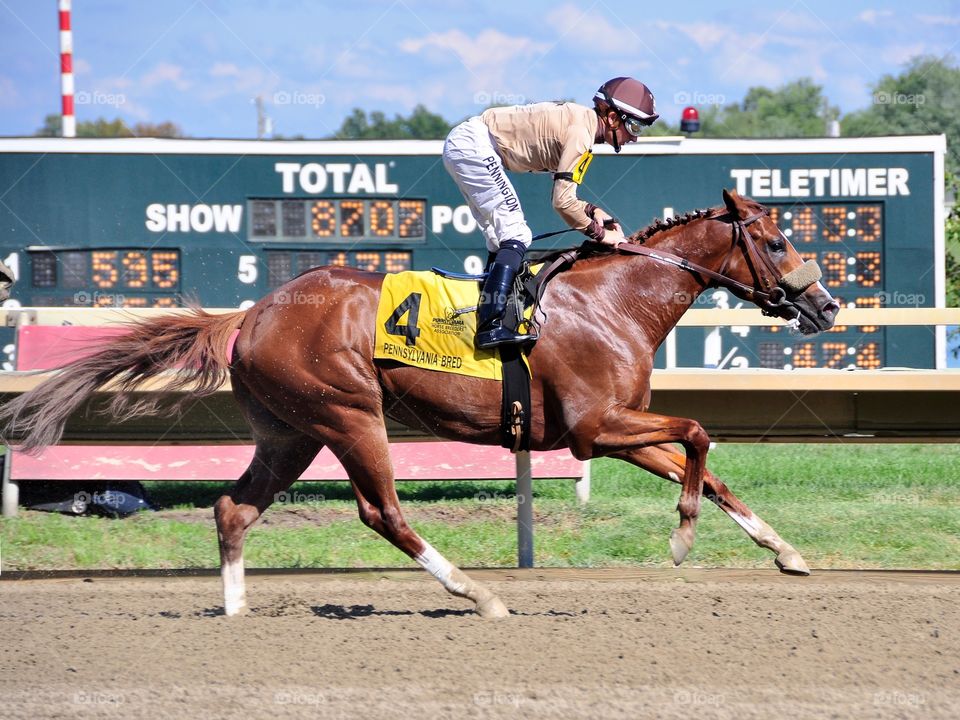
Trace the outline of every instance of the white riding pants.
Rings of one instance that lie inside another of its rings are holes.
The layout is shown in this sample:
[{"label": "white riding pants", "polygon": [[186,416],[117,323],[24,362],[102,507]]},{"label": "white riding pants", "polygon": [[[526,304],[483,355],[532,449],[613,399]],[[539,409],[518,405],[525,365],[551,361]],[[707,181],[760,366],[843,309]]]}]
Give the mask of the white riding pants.
[{"label": "white riding pants", "polygon": [[519,200],[504,168],[488,129],[478,115],[462,123],[451,130],[444,144],[442,156],[444,165],[461,191],[485,239],[487,250],[497,252],[501,241],[515,239],[528,248],[532,240],[532,233],[525,220]]}]

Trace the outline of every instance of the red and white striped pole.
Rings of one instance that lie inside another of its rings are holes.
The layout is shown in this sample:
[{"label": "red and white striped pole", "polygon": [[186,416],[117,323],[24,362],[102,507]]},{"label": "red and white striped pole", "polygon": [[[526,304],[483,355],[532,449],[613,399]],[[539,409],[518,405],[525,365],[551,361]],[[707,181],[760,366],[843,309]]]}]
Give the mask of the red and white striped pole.
[{"label": "red and white striped pole", "polygon": [[72,62],[72,54],[73,50],[71,24],[71,0],[58,0],[60,37],[61,81],[62,103],[62,137],[71,138],[76,136],[76,123],[74,111],[74,80]]}]

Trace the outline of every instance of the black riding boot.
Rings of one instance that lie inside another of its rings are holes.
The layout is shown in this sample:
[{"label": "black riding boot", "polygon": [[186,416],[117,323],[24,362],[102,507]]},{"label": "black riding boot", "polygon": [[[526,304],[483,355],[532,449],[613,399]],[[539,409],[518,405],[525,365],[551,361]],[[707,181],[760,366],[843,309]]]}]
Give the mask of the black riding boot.
[{"label": "black riding boot", "polygon": [[494,262],[490,267],[481,295],[478,310],[478,327],[475,343],[478,348],[486,349],[508,344],[519,344],[534,340],[532,336],[511,331],[502,326],[502,320],[506,310],[507,298],[517,273],[515,269],[507,265]]}]

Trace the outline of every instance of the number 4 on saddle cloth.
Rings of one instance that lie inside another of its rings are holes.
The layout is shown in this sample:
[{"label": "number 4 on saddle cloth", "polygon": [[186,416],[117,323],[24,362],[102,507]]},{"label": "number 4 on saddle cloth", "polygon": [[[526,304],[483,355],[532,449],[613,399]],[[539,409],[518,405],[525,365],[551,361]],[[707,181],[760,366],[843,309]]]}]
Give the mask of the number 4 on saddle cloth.
[{"label": "number 4 on saddle cloth", "polygon": [[[517,345],[485,350],[474,347],[477,322],[477,305],[483,276],[453,274],[436,269],[431,271],[394,273],[385,275],[377,311],[375,360],[388,360],[427,369],[503,381],[503,406],[501,428],[501,445],[515,451],[529,449],[530,405],[530,370],[526,355]],[[508,302],[504,325],[512,329],[522,326],[536,336],[538,327],[533,318],[538,274],[544,265],[528,265],[518,277]]]}]

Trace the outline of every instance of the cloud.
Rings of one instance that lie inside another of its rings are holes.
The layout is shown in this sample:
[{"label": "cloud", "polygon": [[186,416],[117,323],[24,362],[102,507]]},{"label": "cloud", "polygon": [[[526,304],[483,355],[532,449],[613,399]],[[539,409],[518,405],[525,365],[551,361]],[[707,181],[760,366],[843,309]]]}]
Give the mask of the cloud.
[{"label": "cloud", "polygon": [[90,63],[84,59],[75,57],[73,61],[73,66],[74,74],[78,76],[83,75],[87,75],[91,73],[92,67]]},{"label": "cloud", "polygon": [[157,64],[154,68],[141,77],[139,84],[142,88],[148,89],[166,83],[170,83],[178,90],[186,90],[192,86],[190,82],[183,78],[184,67],[166,62],[162,62]]},{"label": "cloud", "polygon": [[924,54],[930,50],[930,43],[919,42],[906,45],[891,45],[884,48],[880,56],[888,63],[899,66],[905,64],[914,57]]},{"label": "cloud", "polygon": [[233,63],[221,62],[216,62],[209,71],[209,75],[213,77],[238,77],[241,73],[240,69]]},{"label": "cloud", "polygon": [[868,9],[859,13],[858,19],[863,22],[872,25],[876,24],[878,20],[888,18],[893,16],[893,11],[889,10],[884,10]]},{"label": "cloud", "polygon": [[955,26],[960,25],[960,16],[927,15],[917,15],[916,17],[921,23],[939,26]]},{"label": "cloud", "polygon": [[708,51],[722,43],[727,43],[731,37],[735,37],[738,33],[734,28],[716,23],[702,22],[698,23],[666,23],[668,32],[680,32],[694,42],[701,51]]},{"label": "cloud", "polygon": [[465,68],[481,83],[499,79],[506,68],[517,64],[521,60],[537,56],[548,50],[549,44],[536,41],[528,37],[507,35],[495,29],[485,29],[473,38],[457,28],[441,33],[433,33],[421,38],[409,38],[401,41],[398,47],[406,53],[419,54],[426,50],[438,50],[456,55]]},{"label": "cloud", "polygon": [[[557,7],[546,16],[547,24],[559,34],[555,41],[562,47],[572,47],[589,49],[589,54],[597,56],[618,56],[622,58],[643,48],[639,35],[624,24],[609,22],[604,16],[597,13],[582,10],[575,5],[568,3]],[[666,23],[657,23],[657,25],[666,25]]]},{"label": "cloud", "polygon": [[13,80],[7,76],[0,75],[0,107],[12,108],[17,107],[21,104],[22,98]]}]

